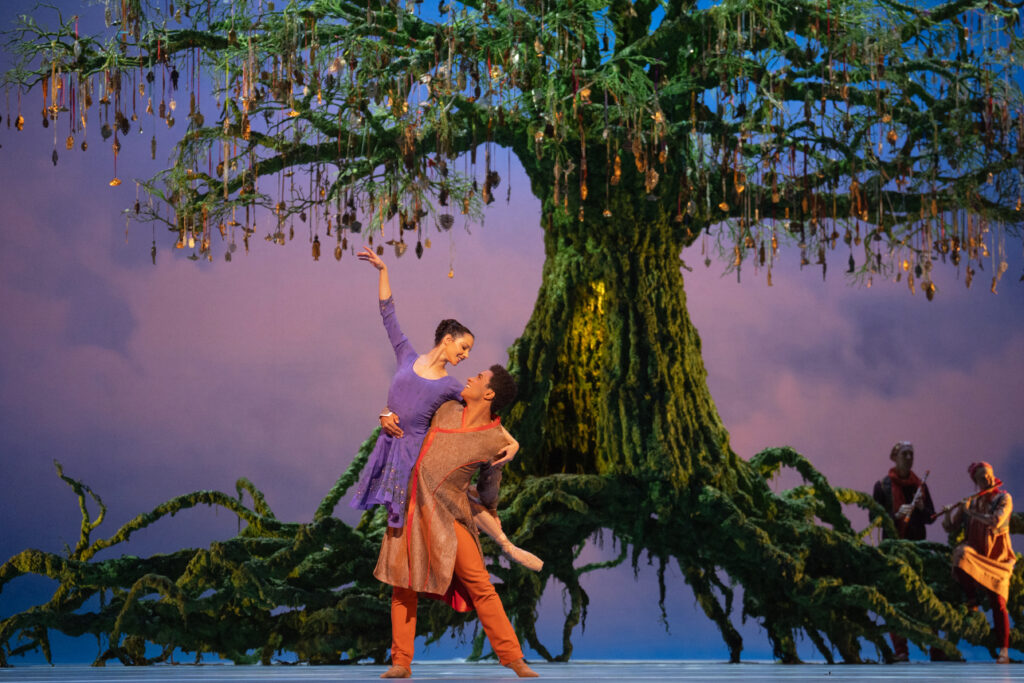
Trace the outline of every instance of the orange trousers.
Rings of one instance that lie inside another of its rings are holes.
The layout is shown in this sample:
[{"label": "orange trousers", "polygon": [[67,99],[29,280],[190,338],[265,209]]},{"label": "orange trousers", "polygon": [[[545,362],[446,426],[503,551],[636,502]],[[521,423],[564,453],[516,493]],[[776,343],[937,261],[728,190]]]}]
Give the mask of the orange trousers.
[{"label": "orange trousers", "polygon": [[[469,593],[475,610],[494,651],[502,665],[521,659],[523,654],[513,628],[495,591],[477,545],[470,533],[460,524],[455,523],[457,546],[454,572]],[[413,660],[418,593],[412,589],[394,586],[391,605],[392,637],[392,664],[409,668]]]}]

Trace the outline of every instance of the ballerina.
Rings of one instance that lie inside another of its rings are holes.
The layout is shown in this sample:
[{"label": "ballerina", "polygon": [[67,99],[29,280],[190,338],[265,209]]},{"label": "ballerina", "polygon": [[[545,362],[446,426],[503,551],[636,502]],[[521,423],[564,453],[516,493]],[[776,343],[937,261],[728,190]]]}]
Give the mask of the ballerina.
[{"label": "ballerina", "polygon": [[[417,354],[398,324],[386,263],[369,248],[365,248],[356,257],[373,265],[379,272],[378,297],[382,319],[397,360],[397,369],[388,391],[388,405],[380,416],[382,431],[369,458],[350,504],[352,508],[367,510],[378,504],[387,507],[389,527],[399,528],[403,527],[407,500],[409,479],[432,417],[439,406],[449,400],[459,400],[464,385],[447,373],[447,365],[455,366],[469,357],[475,339],[470,330],[453,318],[442,320],[435,331],[434,346],[426,354]],[[506,442],[494,464],[499,465],[512,459],[518,450],[519,443],[502,427]]]}]

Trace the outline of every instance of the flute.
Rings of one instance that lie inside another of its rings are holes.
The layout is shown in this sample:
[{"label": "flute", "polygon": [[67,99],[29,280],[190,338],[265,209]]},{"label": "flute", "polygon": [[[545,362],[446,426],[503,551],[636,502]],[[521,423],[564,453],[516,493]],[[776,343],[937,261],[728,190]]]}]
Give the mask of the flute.
[{"label": "flute", "polygon": [[911,502],[911,510],[907,514],[900,518],[900,521],[907,522],[913,514],[913,510],[916,506],[918,502],[922,499],[924,491],[924,485],[930,473],[930,470],[926,470],[920,486],[918,488]]},{"label": "flute", "polygon": [[936,512],[932,517],[933,520],[945,513],[952,510],[961,505],[968,505],[973,498],[985,495],[998,489],[998,485],[997,485],[968,496],[956,502],[945,506]]}]

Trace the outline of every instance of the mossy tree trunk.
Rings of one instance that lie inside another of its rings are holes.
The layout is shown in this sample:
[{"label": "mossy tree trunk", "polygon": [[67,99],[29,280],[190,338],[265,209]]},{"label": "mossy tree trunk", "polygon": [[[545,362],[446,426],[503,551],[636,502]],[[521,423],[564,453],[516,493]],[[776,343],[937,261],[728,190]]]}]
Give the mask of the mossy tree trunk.
[{"label": "mossy tree trunk", "polygon": [[546,260],[535,309],[525,331],[510,350],[510,359],[519,381],[521,398],[507,421],[515,426],[524,454],[513,467],[518,474],[568,473],[633,476],[678,491],[696,482],[727,486],[736,460],[707,386],[699,336],[687,313],[680,257],[690,231],[666,213],[659,202],[645,202],[643,186],[617,188],[605,203],[583,204],[582,221],[578,203],[560,207],[552,194],[553,176],[533,170],[533,191],[542,198]]},{"label": "mossy tree trunk", "polygon": [[[555,177],[550,168],[527,165],[534,193],[541,198],[546,259],[536,305],[526,329],[510,350],[510,364],[519,381],[520,399],[506,419],[523,448],[510,469],[512,481],[531,482],[536,489],[525,495],[558,508],[552,496],[569,492],[574,504],[564,503],[562,522],[545,526],[542,544],[551,575],[563,582],[572,604],[567,617],[560,660],[569,658],[569,632],[585,614],[586,597],[579,588],[580,569],[572,564],[582,544],[595,533],[607,528],[623,546],[631,545],[634,563],[643,550],[659,558],[662,581],[666,563],[675,556],[703,609],[722,631],[733,659],[738,659],[743,642],[728,620],[732,595],[697,555],[679,546],[699,543],[700,527],[688,524],[704,486],[727,491],[750,488],[749,468],[729,448],[728,436],[708,389],[699,336],[687,312],[680,256],[694,232],[666,211],[662,202],[647,201],[644,185],[626,186],[631,173],[607,197],[579,204],[576,189],[568,202],[555,195]],[[513,594],[530,593],[534,604],[542,585],[509,586]],[[539,527],[543,518],[535,506],[532,514],[509,512],[515,523],[532,516]],[[567,519],[575,510],[587,522],[576,525]],[[552,544],[553,527],[563,523],[567,526]],[[529,616],[526,637],[537,648]]]}]

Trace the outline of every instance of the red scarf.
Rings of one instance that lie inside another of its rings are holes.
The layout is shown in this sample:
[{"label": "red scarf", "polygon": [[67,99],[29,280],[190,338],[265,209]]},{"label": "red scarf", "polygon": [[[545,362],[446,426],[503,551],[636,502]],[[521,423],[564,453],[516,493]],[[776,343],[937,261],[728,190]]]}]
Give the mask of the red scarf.
[{"label": "red scarf", "polygon": [[891,483],[892,503],[892,514],[900,537],[904,537],[909,520],[896,517],[897,512],[902,505],[912,502],[904,499],[903,487],[912,485],[916,487],[922,486],[923,482],[913,471],[909,472],[906,478],[901,478],[895,468],[889,470],[889,478]]}]

